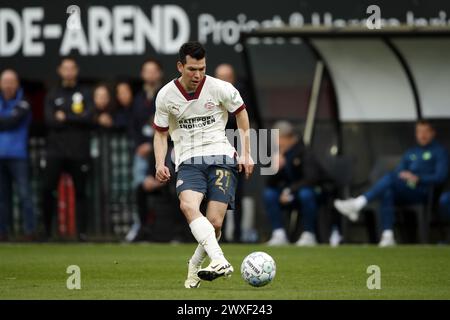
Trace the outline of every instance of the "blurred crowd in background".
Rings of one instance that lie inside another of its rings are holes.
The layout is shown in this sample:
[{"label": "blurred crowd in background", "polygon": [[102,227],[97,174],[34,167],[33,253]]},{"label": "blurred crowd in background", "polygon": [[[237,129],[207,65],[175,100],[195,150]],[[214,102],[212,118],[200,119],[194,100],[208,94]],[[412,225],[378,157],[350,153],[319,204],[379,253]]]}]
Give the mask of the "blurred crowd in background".
[{"label": "blurred crowd in background", "polygon": [[[158,60],[151,58],[143,62],[140,75],[141,81],[137,86],[132,81],[120,80],[114,83],[102,82],[93,85],[84,85],[79,81],[80,71],[76,59],[65,56],[57,67],[58,85],[49,89],[45,97],[44,108],[45,145],[39,158],[38,193],[31,186],[30,153],[30,130],[33,109],[21,85],[20,76],[14,69],[1,70],[0,95],[0,241],[45,241],[62,239],[59,220],[73,218],[76,222],[74,240],[87,241],[94,228],[88,224],[94,220],[91,216],[94,210],[100,216],[108,215],[111,208],[107,206],[108,199],[97,199],[102,204],[97,209],[89,203],[94,196],[101,196],[113,173],[114,163],[107,159],[99,166],[110,165],[110,169],[96,168],[93,159],[105,150],[99,144],[106,138],[106,149],[110,148],[113,137],[118,134],[125,139],[125,149],[121,153],[128,167],[123,182],[129,186],[131,198],[126,200],[133,205],[123,209],[132,216],[132,224],[127,227],[126,241],[167,241],[171,240],[187,241],[191,240],[185,230],[184,219],[178,209],[174,183],[162,185],[154,178],[154,159],[152,143],[153,131],[152,127],[156,94],[165,83],[163,67]],[[228,64],[220,64],[215,71],[214,75],[239,87],[233,67]],[[162,221],[168,216],[174,219],[167,220],[171,233],[159,240],[154,228],[158,227],[157,214]],[[64,178],[68,178],[73,194],[73,200],[65,194]],[[20,231],[14,228],[14,210],[19,211]],[[91,182],[95,170],[104,172],[97,184]],[[74,217],[60,215],[61,210],[67,213],[72,209]],[[236,127],[235,120],[230,119],[229,128]],[[169,151],[167,162],[173,167]],[[102,158],[115,156],[105,152]],[[111,190],[106,190],[111,199]],[[91,192],[93,187],[98,192]]]},{"label": "blurred crowd in background", "polygon": [[[155,59],[148,59],[142,65],[140,77],[142,81],[137,87],[128,81],[120,80],[114,83],[101,82],[92,87],[83,85],[79,81],[80,71],[75,58],[67,57],[61,60],[57,68],[59,84],[47,91],[44,108],[45,143],[43,156],[39,158],[38,189],[32,189],[29,131],[33,108],[21,86],[20,77],[12,68],[0,71],[0,241],[44,241],[61,240],[60,220],[65,216],[58,213],[73,207],[74,241],[92,241],[98,233],[92,224],[105,224],[112,209],[108,204],[116,197],[108,188],[117,167],[114,156],[101,147],[111,147],[111,137],[119,133],[126,143],[124,151],[129,174],[125,174],[123,180],[129,187],[132,207],[127,209],[132,218],[127,224],[121,241],[193,241],[178,206],[174,182],[162,184],[155,179],[155,167],[152,143],[153,132],[152,123],[155,107],[155,96],[166,81],[161,63]],[[379,200],[380,206],[376,208],[379,228],[376,240],[380,246],[391,246],[397,243],[394,233],[395,211],[398,207],[407,207],[417,211],[417,228],[421,230],[419,240],[425,243],[432,213],[436,213],[443,228],[440,240],[448,242],[448,223],[450,216],[450,192],[446,189],[448,178],[448,152],[438,141],[439,136],[431,122],[420,120],[416,125],[416,146],[411,146],[397,162],[395,168],[377,179],[367,192],[351,199],[339,179],[340,168],[326,168],[303,141],[297,125],[284,120],[275,122],[271,127],[279,130],[279,153],[272,155],[272,161],[279,171],[266,179],[262,195],[267,236],[252,239],[270,245],[286,245],[292,242],[299,246],[313,246],[323,242],[335,246],[345,241],[347,225],[361,221],[361,213],[375,200]],[[233,223],[233,231],[224,241],[240,242],[249,240],[242,233],[244,182],[241,177],[236,193],[237,207],[226,223]],[[214,71],[214,76],[235,85],[251,109],[250,96],[245,84],[237,80],[233,66],[221,63]],[[61,177],[69,177],[73,192],[73,198],[65,196]],[[95,163],[95,151],[108,158],[107,165]],[[14,208],[20,212],[20,230],[14,229]],[[94,171],[102,173],[100,181],[92,183]],[[100,207],[92,206],[93,196],[99,197]],[[173,168],[170,148],[166,162]],[[227,128],[237,128],[231,116]],[[110,225],[106,225],[106,234],[113,232]],[[93,211],[97,211],[98,217],[93,217]]]}]

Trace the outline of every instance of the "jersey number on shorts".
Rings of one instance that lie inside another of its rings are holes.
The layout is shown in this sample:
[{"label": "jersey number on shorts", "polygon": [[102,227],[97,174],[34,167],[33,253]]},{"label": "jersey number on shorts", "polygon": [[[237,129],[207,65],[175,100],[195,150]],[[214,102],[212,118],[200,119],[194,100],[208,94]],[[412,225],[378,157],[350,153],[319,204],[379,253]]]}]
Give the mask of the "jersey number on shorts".
[{"label": "jersey number on shorts", "polygon": [[[215,183],[216,187],[217,186],[225,195],[226,193],[225,189],[227,189],[229,187],[230,179],[230,172],[226,170],[221,169],[217,169],[216,172],[217,179]],[[225,187],[225,188],[224,190],[223,184],[223,180],[224,176],[226,180]]]}]

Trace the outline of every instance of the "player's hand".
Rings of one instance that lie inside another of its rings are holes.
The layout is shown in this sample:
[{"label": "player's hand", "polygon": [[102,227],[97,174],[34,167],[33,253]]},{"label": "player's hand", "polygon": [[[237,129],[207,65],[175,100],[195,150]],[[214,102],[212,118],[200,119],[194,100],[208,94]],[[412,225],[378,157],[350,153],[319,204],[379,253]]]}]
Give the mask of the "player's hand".
[{"label": "player's hand", "polygon": [[238,163],[238,171],[241,172],[244,170],[245,176],[247,180],[253,172],[254,166],[254,162],[250,154],[248,154],[240,157]]},{"label": "player's hand", "polygon": [[171,177],[170,175],[170,171],[168,167],[164,165],[161,165],[156,167],[156,179],[161,183],[165,183],[169,181]]}]

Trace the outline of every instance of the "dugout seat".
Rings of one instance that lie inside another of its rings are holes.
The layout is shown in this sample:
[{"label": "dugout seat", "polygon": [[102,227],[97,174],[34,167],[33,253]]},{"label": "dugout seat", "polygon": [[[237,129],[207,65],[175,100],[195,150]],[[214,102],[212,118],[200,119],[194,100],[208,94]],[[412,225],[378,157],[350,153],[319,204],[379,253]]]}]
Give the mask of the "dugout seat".
[{"label": "dugout seat", "polygon": [[333,203],[335,198],[347,198],[350,194],[350,189],[353,178],[354,157],[346,155],[339,155],[337,156],[331,156],[323,158],[321,162],[330,180],[330,181],[326,188],[327,197],[326,198],[325,204],[319,212],[318,221],[318,233],[323,242],[328,242],[333,226],[339,227],[341,234],[343,234],[343,227],[344,217],[339,214],[334,207]]},{"label": "dugout seat", "polygon": [[[338,156],[320,157],[319,160],[329,178],[329,182],[325,183],[323,187],[320,191],[324,193],[324,198],[319,207],[317,219],[316,232],[316,236],[319,243],[328,243],[331,232],[332,225],[342,225],[343,218],[337,213],[333,206],[333,202],[336,197],[349,197],[352,176],[354,159],[350,156]],[[286,219],[286,229],[288,237],[291,242],[295,242],[301,234],[301,230],[299,226],[301,217],[301,213],[290,205],[285,207]]]}]

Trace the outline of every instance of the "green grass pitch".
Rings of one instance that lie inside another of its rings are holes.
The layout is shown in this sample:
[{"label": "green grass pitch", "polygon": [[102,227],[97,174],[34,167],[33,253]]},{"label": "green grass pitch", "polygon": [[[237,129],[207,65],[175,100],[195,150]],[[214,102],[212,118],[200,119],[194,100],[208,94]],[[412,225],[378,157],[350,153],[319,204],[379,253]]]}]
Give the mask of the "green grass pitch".
[{"label": "green grass pitch", "polygon": [[[225,254],[236,270],[231,279],[218,279],[212,282],[205,282],[197,289],[184,289],[183,285],[187,270],[187,261],[195,248],[195,244],[135,244],[0,244],[0,299],[163,299],[174,300],[219,299],[223,300],[284,299],[293,300],[316,299],[450,299],[450,246],[400,246],[392,248],[382,248],[361,245],[355,246],[301,248],[293,246],[271,247],[260,245],[222,245]],[[277,273],[273,282],[263,288],[254,288],[245,283],[240,275],[240,265],[244,257],[252,251],[265,251],[273,257],[277,265]],[[78,265],[81,270],[81,290],[68,290],[65,283],[70,275],[65,271],[69,265]],[[368,290],[366,283],[369,276],[366,268],[371,265],[378,265],[381,270],[381,290]]]}]

